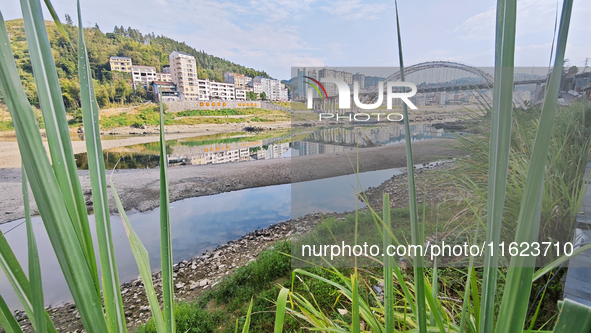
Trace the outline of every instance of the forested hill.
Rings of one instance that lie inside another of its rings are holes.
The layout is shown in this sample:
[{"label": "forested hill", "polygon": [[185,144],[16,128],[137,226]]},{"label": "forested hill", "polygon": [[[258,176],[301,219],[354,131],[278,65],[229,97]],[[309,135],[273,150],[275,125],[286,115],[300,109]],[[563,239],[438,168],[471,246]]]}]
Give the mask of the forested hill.
[{"label": "forested hill", "polygon": [[[227,71],[239,73],[253,77],[258,75],[268,77],[267,73],[242,66],[221,58],[207,54],[185,44],[163,36],[156,36],[152,33],[144,35],[137,30],[130,28],[116,27],[112,33],[103,33],[98,26],[90,28],[84,28],[90,64],[95,80],[95,90],[100,107],[143,100],[147,97],[145,90],[134,91],[131,87],[129,74],[122,73],[112,74],[109,67],[109,57],[114,56],[126,56],[131,58],[134,65],[142,65],[153,66],[159,71],[169,63],[168,55],[175,50],[191,54],[195,56],[199,71],[198,75],[200,79],[207,78],[223,82],[223,74]],[[77,48],[78,28],[70,24],[67,17],[64,25],[68,33],[71,44],[59,33],[54,23],[46,20],[46,25],[54,56],[66,107],[71,110],[77,110],[79,97],[77,62]],[[23,20],[18,19],[5,22],[8,32],[20,75],[30,101],[34,106],[38,104],[31,64],[29,59]]]}]

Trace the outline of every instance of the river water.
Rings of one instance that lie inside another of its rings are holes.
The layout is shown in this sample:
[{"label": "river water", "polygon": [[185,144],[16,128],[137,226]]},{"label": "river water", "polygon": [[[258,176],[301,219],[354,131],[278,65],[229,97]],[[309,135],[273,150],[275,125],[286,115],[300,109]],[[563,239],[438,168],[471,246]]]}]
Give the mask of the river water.
[{"label": "river water", "polygon": [[[354,210],[356,205],[355,188],[357,180],[355,175],[343,176],[300,183],[279,185],[228,192],[215,195],[191,198],[171,203],[170,210],[174,262],[186,260],[250,232],[291,218],[292,206],[292,186],[297,186],[295,193],[313,193],[306,198],[296,198],[297,207],[293,207],[300,215],[318,212],[341,212]],[[57,305],[72,299],[40,217],[32,217],[33,228],[37,239],[46,305]],[[130,223],[148,250],[152,269],[158,270],[160,263],[159,208],[145,212],[128,212]],[[138,271],[119,215],[111,215],[112,232],[120,282],[130,281],[137,278]],[[0,229],[4,234],[25,272],[27,269],[26,229],[22,219],[0,225]],[[358,177],[363,188],[378,186],[393,175],[402,173],[399,168],[361,173]],[[0,271],[0,293],[11,309],[22,309],[21,305],[4,273]],[[89,218],[96,250],[94,215],[90,215]],[[360,203],[358,207],[362,208],[364,204]]]}]

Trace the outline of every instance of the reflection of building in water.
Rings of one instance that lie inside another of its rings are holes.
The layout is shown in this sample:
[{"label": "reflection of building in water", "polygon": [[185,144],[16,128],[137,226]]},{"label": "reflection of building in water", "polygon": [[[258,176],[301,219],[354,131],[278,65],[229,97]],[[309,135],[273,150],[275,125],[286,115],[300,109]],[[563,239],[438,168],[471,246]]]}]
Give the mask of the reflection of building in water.
[{"label": "reflection of building in water", "polygon": [[294,149],[298,151],[298,156],[332,153],[348,151],[352,151],[356,149],[355,147],[347,146],[342,146],[331,144],[320,143],[316,142],[300,141],[295,143],[294,144]]},{"label": "reflection of building in water", "polygon": [[249,161],[256,159],[265,159],[282,158],[284,153],[289,149],[289,143],[275,144],[269,142],[277,141],[282,138],[267,139],[254,141],[246,141],[230,143],[221,143],[209,144],[194,146],[186,145],[191,142],[182,142],[178,145],[171,147],[173,152],[168,158],[170,164],[188,164],[192,165],[215,164],[233,162]]},{"label": "reflection of building in water", "polygon": [[[357,128],[353,129],[335,128],[323,129],[312,133],[303,141],[294,143],[294,147],[298,152],[300,156],[305,155],[323,154],[328,153],[354,150],[357,146],[362,147],[404,143],[405,137],[404,126],[396,125],[395,126],[381,127]],[[452,137],[452,133],[447,133],[442,129],[437,129],[427,124],[410,125],[412,141],[417,141],[443,137]]]},{"label": "reflection of building in water", "polygon": [[289,143],[288,142],[284,143],[276,144],[269,145],[260,149],[256,153],[256,159],[272,159],[283,158],[284,154],[289,150]]}]

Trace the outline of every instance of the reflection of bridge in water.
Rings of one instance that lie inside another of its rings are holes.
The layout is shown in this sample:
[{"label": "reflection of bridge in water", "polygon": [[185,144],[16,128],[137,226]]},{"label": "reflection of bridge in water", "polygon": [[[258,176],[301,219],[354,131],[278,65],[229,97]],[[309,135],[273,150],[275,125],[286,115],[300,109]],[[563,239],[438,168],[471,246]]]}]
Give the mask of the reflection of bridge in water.
[{"label": "reflection of bridge in water", "polygon": [[[293,149],[297,151],[299,156],[321,154],[353,150],[359,147],[369,147],[383,145],[401,144],[405,142],[405,137],[404,126],[400,125],[393,125],[395,126],[373,127],[364,128],[360,127],[351,129],[341,128],[332,128],[319,130],[312,133],[304,140],[293,143]],[[447,137],[453,137],[453,134],[447,132],[442,129],[437,129],[428,124],[420,124],[416,125],[410,125],[411,135],[411,141],[419,141]]]},{"label": "reflection of bridge in water", "polygon": [[[433,61],[420,63],[405,68],[405,81],[416,83],[417,89],[417,94],[439,93],[463,91],[478,91],[492,89],[494,79],[492,75],[478,68],[455,62],[443,61]],[[338,107],[338,96],[334,95],[327,98],[319,97],[313,98],[313,110],[335,113],[342,113],[349,111]],[[543,98],[544,86],[547,78],[528,77],[514,80],[514,86],[535,84],[536,88],[531,102],[534,103]],[[379,90],[378,86],[374,85],[365,90],[359,92],[359,100],[365,104],[372,104],[378,100]],[[392,81],[399,81],[402,75],[399,71],[383,79],[385,91],[385,82]],[[358,108],[353,101],[353,92],[351,88],[351,112],[365,112]],[[521,98],[516,96],[517,102],[523,104]],[[386,104],[386,94],[382,93],[384,97],[383,103]],[[436,104],[446,104],[440,100]],[[401,100],[395,100],[399,104]]]}]

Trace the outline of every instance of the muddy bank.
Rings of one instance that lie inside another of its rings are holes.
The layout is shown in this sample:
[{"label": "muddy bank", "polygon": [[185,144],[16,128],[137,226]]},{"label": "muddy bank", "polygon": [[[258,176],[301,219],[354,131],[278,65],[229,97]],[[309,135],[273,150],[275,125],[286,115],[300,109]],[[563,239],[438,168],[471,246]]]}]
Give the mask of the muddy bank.
[{"label": "muddy bank", "polygon": [[[247,265],[251,261],[255,260],[259,253],[273,244],[288,237],[300,235],[306,233],[325,218],[334,217],[338,219],[343,217],[348,213],[338,214],[334,213],[322,214],[316,213],[299,218],[278,223],[265,228],[248,233],[239,239],[227,242],[212,251],[174,265],[175,291],[175,299],[179,301],[184,300],[192,300],[209,288],[213,288],[226,276],[230,275],[239,267]],[[139,278],[133,281],[122,284],[121,289],[128,326],[131,330],[148,321],[151,315],[143,284]],[[366,193],[369,197],[370,203],[381,206],[381,200],[384,192],[389,193],[392,207],[404,207],[408,205],[407,182],[406,173],[393,177],[377,187],[368,189]],[[83,327],[78,313],[74,304],[68,303],[47,308],[51,318],[59,332],[83,332]],[[426,200],[430,202],[440,202],[450,197],[450,192],[444,189],[433,186],[441,176],[430,171],[449,167],[447,164],[428,167],[416,171],[417,189],[425,188],[428,183],[431,189],[426,192]],[[32,332],[32,328],[23,311],[17,311],[16,316],[25,332]],[[161,302],[161,272],[153,274],[153,280],[158,298]],[[419,191],[418,199],[419,203],[423,201],[423,193]]]},{"label": "muddy bank", "polygon": [[[213,164],[198,166],[184,166],[170,167],[168,171],[170,194],[171,201],[244,189],[297,182],[353,174],[351,163],[355,163],[357,156],[355,151],[329,154],[222,164]],[[113,179],[125,209],[143,211],[155,208],[159,205],[159,169],[130,169],[114,171]],[[1,190],[0,195],[0,224],[24,217],[21,192],[21,173],[20,169],[0,169]],[[395,145],[359,149],[360,172],[373,171],[406,166],[406,154],[404,145]],[[466,153],[452,147],[454,139],[437,139],[413,143],[413,154],[414,164],[432,161],[447,157],[461,156]],[[79,173],[88,209],[92,211],[92,202],[88,170],[80,170]],[[38,213],[31,194],[31,206],[33,215]],[[110,197],[111,212],[116,213],[114,200]]]}]

